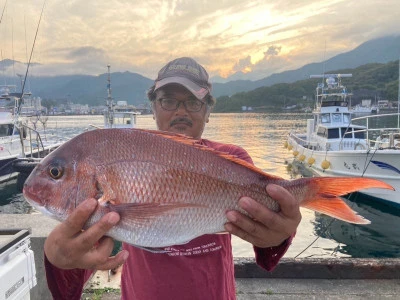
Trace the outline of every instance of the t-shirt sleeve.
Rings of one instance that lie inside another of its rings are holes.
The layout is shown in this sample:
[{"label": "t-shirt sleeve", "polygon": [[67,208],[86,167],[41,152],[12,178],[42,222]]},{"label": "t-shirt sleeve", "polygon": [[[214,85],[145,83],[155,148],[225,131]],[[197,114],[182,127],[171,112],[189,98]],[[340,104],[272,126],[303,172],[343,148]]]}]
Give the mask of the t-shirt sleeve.
[{"label": "t-shirt sleeve", "polygon": [[50,263],[44,254],[44,262],[46,274],[47,283],[50,291],[52,295],[53,299],[66,300],[77,300],[81,299],[83,288],[86,282],[90,277],[93,272],[92,270],[77,269],[73,269],[67,270],[61,269],[55,266]]},{"label": "t-shirt sleeve", "polygon": [[272,271],[277,265],[288,249],[291,244],[295,234],[284,241],[281,245],[273,247],[261,248],[253,246],[255,254],[256,263],[262,268],[268,271]]}]

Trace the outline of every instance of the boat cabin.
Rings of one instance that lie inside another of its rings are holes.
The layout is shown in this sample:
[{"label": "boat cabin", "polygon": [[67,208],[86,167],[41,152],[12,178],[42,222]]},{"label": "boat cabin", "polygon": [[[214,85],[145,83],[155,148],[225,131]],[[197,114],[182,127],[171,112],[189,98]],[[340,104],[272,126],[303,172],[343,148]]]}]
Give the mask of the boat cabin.
[{"label": "boat cabin", "polygon": [[314,114],[314,119],[310,119],[307,125],[308,140],[312,140],[316,143],[312,148],[329,151],[336,150],[345,150],[366,149],[367,147],[365,139],[366,134],[364,126],[355,125],[351,123],[351,113],[348,112],[348,106],[343,104],[346,102],[338,102],[344,105],[343,106],[324,106],[320,108],[320,112]]},{"label": "boat cabin", "polygon": [[135,128],[136,126],[137,120],[137,116],[139,113],[131,111],[121,112],[112,112],[106,111],[104,115],[104,128]]},{"label": "boat cabin", "polygon": [[12,113],[8,112],[0,112],[0,138],[4,137],[8,137],[14,135],[18,135],[19,133],[17,129],[14,130],[14,121],[12,115]]},{"label": "boat cabin", "polygon": [[335,127],[331,128],[324,126],[319,126],[317,130],[317,135],[321,137],[323,137],[327,139],[342,139],[340,138],[349,139],[365,139],[365,132],[361,126],[359,127],[352,126],[348,127]]}]

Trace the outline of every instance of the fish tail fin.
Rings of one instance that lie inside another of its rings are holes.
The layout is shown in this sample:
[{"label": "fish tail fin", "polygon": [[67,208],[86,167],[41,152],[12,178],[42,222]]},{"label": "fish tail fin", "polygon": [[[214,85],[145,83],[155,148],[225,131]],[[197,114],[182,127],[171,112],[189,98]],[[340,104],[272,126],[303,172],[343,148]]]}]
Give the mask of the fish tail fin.
[{"label": "fish tail fin", "polygon": [[393,187],[381,181],[368,178],[333,177],[317,177],[315,178],[308,178],[311,188],[305,198],[300,204],[300,206],[316,211],[347,222],[357,224],[370,224],[370,221],[359,215],[348,206],[339,196],[345,195],[358,190],[369,188],[378,188],[393,189]]}]

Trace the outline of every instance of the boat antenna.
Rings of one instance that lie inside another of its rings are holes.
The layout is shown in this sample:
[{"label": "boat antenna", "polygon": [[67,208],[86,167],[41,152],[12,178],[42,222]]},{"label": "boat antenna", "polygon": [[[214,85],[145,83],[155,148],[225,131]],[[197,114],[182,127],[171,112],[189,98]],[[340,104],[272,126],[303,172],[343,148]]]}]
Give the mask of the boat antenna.
[{"label": "boat antenna", "polygon": [[114,120],[114,113],[113,115],[114,109],[114,104],[112,96],[111,81],[111,77],[110,66],[108,63],[107,68],[108,68],[107,79],[107,101],[106,99],[107,113],[106,111],[108,121],[107,122],[111,125],[113,124]]},{"label": "boat antenna", "polygon": [[[28,54],[27,39],[26,23],[26,16],[24,16],[24,20],[25,36],[25,47],[26,57],[26,61],[28,61]],[[31,92],[31,88],[29,78],[28,81],[29,87],[28,85],[29,92]]]},{"label": "boat antenna", "polygon": [[400,128],[400,54],[399,57],[399,68],[398,85],[398,95],[397,112],[398,122],[397,127]]},{"label": "boat antenna", "polygon": [[0,25],[3,19],[4,14],[7,2],[7,0],[6,0],[4,5],[3,8],[0,20]]},{"label": "boat antenna", "polygon": [[16,86],[15,73],[15,64],[14,47],[14,26],[13,19],[11,19],[12,21],[12,32],[11,30],[12,34],[12,60],[13,72],[12,74],[14,79],[13,82],[16,87],[17,85]]},{"label": "boat antenna", "polygon": [[[1,24],[3,19],[4,13],[6,8],[7,0],[6,0],[4,4],[0,20],[0,24]],[[1,49],[1,60],[4,65],[3,59],[2,52],[2,51]],[[5,83],[6,81],[5,77],[6,77],[4,74],[4,79]],[[7,83],[3,84],[6,85],[6,84]]]},{"label": "boat antenna", "polygon": [[46,0],[44,0],[40,16],[33,43],[31,50],[30,57],[28,62],[26,71],[22,87],[21,96],[21,98],[18,104],[18,108],[17,113],[19,114],[21,109],[22,101],[24,93],[25,85],[26,85],[26,81],[29,71],[29,69],[31,62],[36,41],[41,21],[45,6]]},{"label": "boat antenna", "polygon": [[326,67],[326,39],[325,41],[324,51],[323,60],[323,69],[322,84],[321,90],[323,94],[323,89],[325,81],[324,82],[325,77]]},{"label": "boat antenna", "polygon": [[107,65],[108,70],[107,85],[107,105],[112,107],[113,103],[112,104],[113,100],[111,92],[111,78],[110,69],[110,65]]}]

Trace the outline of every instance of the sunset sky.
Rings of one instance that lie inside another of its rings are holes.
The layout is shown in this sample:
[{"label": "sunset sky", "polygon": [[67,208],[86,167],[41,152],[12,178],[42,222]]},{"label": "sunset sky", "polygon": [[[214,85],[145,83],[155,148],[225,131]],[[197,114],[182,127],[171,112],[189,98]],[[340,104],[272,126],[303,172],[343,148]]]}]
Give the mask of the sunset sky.
[{"label": "sunset sky", "polygon": [[[399,34],[400,0],[365,1],[355,0],[331,0],[327,1],[299,0],[254,1],[250,0],[145,0],[141,1],[121,0],[47,0],[34,49],[33,61],[42,64],[31,69],[31,75],[87,74],[96,75],[107,72],[107,64],[111,65],[112,72],[121,71],[135,72],[154,79],[158,70],[168,61],[179,56],[191,56],[203,64],[212,76],[226,77],[240,71],[250,73],[252,79],[259,79],[285,70],[298,68],[308,63],[320,61],[353,49],[365,41],[382,36]],[[0,28],[1,56],[27,63],[44,0],[0,0],[0,11],[5,8]],[[15,65],[9,72],[22,72],[22,66]]]}]

